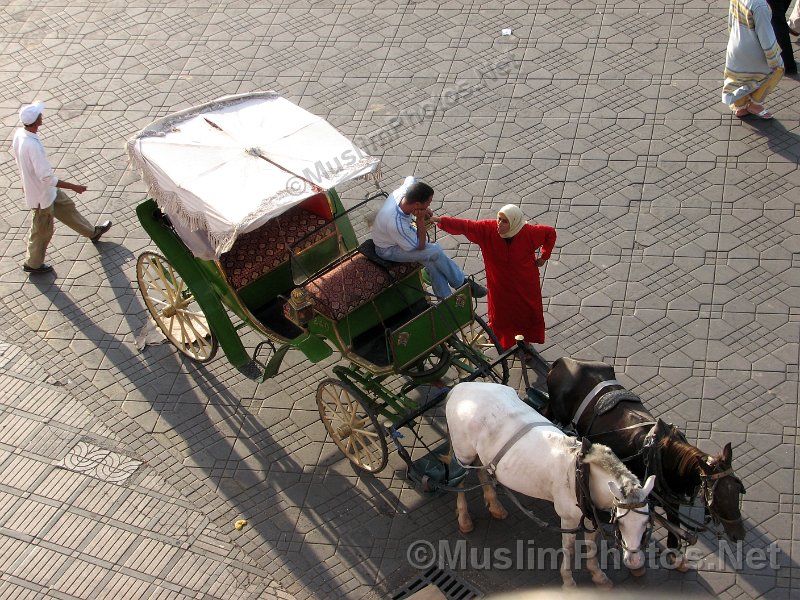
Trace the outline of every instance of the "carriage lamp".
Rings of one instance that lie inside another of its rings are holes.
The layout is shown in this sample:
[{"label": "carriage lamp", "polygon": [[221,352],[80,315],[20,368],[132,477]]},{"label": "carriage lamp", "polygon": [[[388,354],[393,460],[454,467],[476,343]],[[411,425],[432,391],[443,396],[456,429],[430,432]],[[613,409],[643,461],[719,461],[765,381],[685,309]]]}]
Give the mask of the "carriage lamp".
[{"label": "carriage lamp", "polygon": [[313,319],[313,300],[304,288],[295,288],[291,293],[288,303],[287,302],[288,312],[287,317],[292,321],[298,325],[303,326]]}]

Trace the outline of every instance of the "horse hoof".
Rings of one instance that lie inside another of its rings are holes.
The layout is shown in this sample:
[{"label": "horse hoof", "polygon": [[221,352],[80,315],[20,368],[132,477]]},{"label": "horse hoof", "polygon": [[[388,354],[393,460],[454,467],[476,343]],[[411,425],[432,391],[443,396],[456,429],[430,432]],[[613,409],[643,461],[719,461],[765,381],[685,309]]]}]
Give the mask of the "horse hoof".
[{"label": "horse hoof", "polygon": [[644,575],[646,571],[646,567],[641,567],[637,569],[630,569],[630,573],[635,577],[640,577]]},{"label": "horse hoof", "polygon": [[490,515],[491,513],[492,518],[499,520],[505,520],[508,516],[509,512],[504,509],[503,509],[499,511],[494,511],[490,510]]},{"label": "horse hoof", "polygon": [[609,590],[613,589],[614,585],[612,581],[607,578],[603,581],[597,582],[595,582],[596,587],[605,590]]},{"label": "horse hoof", "polygon": [[671,553],[668,557],[668,561],[671,567],[679,572],[684,573],[689,570],[689,565],[684,556],[677,557]]}]

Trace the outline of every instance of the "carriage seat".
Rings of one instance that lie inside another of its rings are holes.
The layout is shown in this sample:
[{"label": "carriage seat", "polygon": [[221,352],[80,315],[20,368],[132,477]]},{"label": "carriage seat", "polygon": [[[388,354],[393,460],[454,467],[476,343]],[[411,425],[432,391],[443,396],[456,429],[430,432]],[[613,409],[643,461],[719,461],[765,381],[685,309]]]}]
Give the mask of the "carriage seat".
[{"label": "carriage seat", "polygon": [[301,247],[294,247],[295,251],[306,249],[332,234],[333,229],[325,226],[329,221],[296,205],[277,217],[272,219],[257,229],[239,236],[231,250],[221,256],[220,261],[230,284],[238,291],[289,260],[289,251],[291,247],[311,232],[315,232],[302,240]]},{"label": "carriage seat", "polygon": [[323,273],[305,284],[304,288],[314,302],[316,310],[331,319],[338,321],[369,301],[398,281],[409,275],[422,266],[417,263],[400,263],[383,261],[383,265],[378,264],[359,251],[350,255],[332,269]]}]

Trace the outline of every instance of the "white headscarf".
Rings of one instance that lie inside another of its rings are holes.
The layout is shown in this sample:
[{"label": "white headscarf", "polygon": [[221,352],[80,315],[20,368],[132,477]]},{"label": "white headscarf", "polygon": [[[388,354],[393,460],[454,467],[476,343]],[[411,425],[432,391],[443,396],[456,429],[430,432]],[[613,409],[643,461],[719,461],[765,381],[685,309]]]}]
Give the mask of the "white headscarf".
[{"label": "white headscarf", "polygon": [[520,208],[513,204],[509,204],[502,207],[496,214],[505,216],[508,219],[510,227],[508,232],[504,234],[499,234],[503,238],[512,238],[520,231],[527,222],[523,213]]}]

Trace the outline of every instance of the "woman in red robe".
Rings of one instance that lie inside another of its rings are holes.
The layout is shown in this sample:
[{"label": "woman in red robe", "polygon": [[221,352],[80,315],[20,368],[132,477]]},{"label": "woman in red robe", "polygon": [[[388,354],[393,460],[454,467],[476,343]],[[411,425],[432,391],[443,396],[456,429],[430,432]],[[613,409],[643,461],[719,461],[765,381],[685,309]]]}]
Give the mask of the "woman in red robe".
[{"label": "woman in red robe", "polygon": [[552,227],[540,224],[527,224],[520,208],[514,205],[506,205],[498,211],[497,221],[485,220],[473,221],[448,217],[434,217],[433,221],[445,232],[455,235],[462,235],[480,247],[485,264],[488,290],[488,308],[489,324],[506,350],[516,344],[515,336],[521,334],[527,342],[542,343],[546,340],[539,269],[550,256],[556,240],[556,230]]}]

